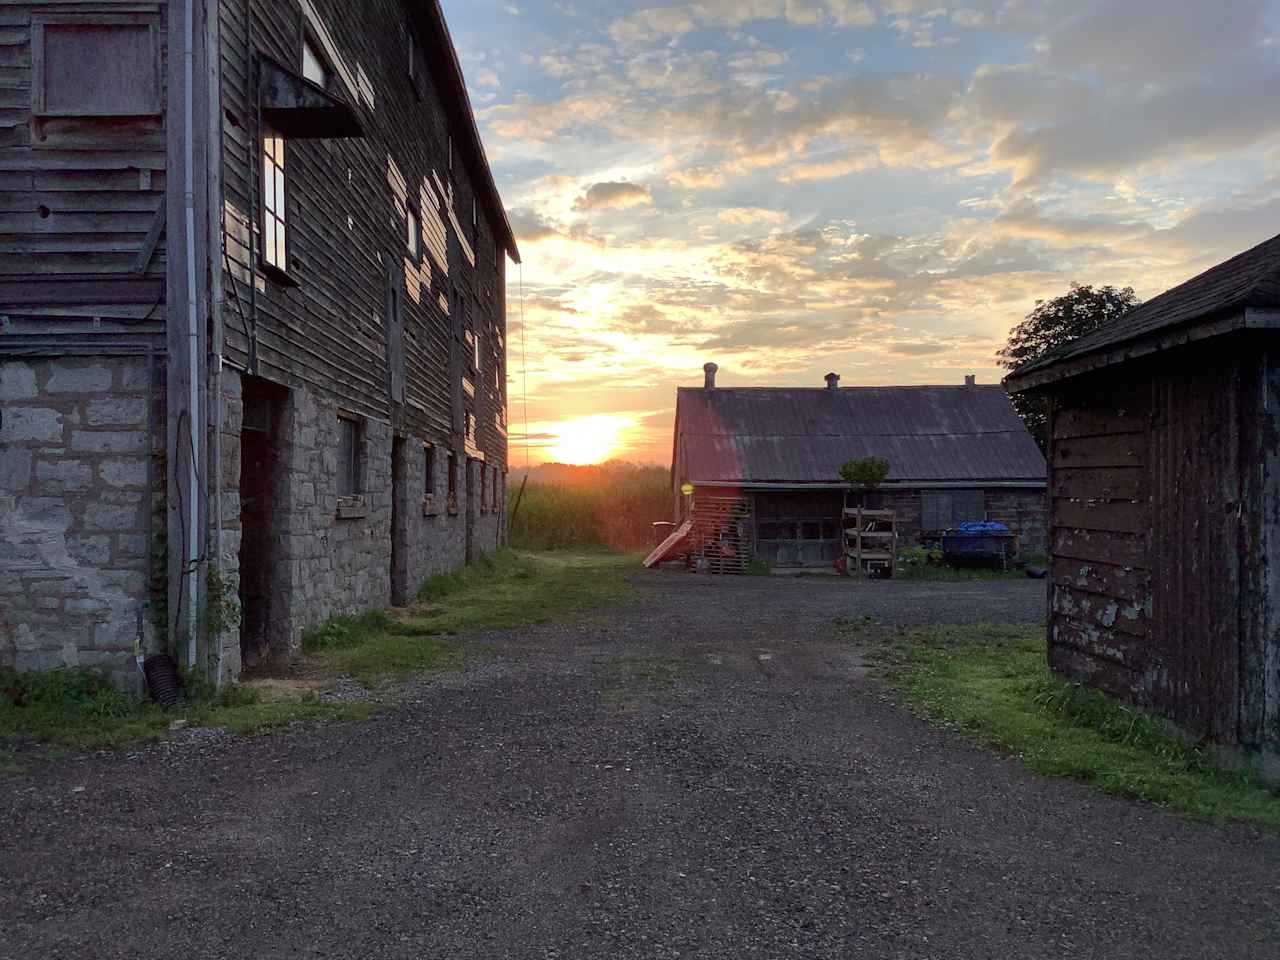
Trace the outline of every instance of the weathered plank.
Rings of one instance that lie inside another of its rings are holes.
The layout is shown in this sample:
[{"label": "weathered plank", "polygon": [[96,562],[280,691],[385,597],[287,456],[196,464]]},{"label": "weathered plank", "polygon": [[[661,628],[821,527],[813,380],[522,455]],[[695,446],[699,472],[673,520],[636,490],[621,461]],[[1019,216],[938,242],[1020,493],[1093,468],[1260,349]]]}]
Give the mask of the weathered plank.
[{"label": "weathered plank", "polygon": [[1084,530],[1139,534],[1145,532],[1149,524],[1149,509],[1145,503],[1124,501],[1069,499],[1055,498],[1051,505],[1054,526]]},{"label": "weathered plank", "polygon": [[1144,570],[1093,561],[1078,560],[1062,556],[1052,558],[1050,574],[1053,582],[1085,592],[1112,597],[1126,602],[1145,603],[1150,595],[1149,574]]},{"label": "weathered plank", "polygon": [[1139,467],[1146,462],[1146,436],[1137,432],[1096,437],[1085,437],[1067,440],[1058,440],[1054,446],[1054,468],[1091,467]]},{"label": "weathered plank", "polygon": [[1147,569],[1149,565],[1146,534],[1138,536],[1109,532],[1081,530],[1070,528],[1056,528],[1054,532],[1053,555],[1072,559],[1106,563],[1118,566]]},{"label": "weathered plank", "polygon": [[1148,428],[1149,414],[1147,410],[1133,407],[1119,407],[1099,406],[1061,409],[1054,418],[1054,438],[1061,440],[1129,433],[1142,433]]},{"label": "weathered plank", "polygon": [[1140,675],[1132,669],[1118,663],[1093,656],[1064,643],[1050,643],[1049,662],[1052,670],[1069,678],[1095,687],[1119,698],[1141,703],[1144,696],[1144,687]]},{"label": "weathered plank", "polygon": [[1135,501],[1145,499],[1147,495],[1146,472],[1140,468],[1064,468],[1055,469],[1051,478],[1050,496],[1070,499]]},{"label": "weathered plank", "polygon": [[1069,647],[1092,658],[1136,670],[1142,668],[1146,658],[1146,646],[1142,638],[1103,627],[1087,620],[1078,619],[1065,615],[1055,616],[1051,630],[1051,643]]},{"label": "weathered plank", "polygon": [[1055,583],[1052,592],[1052,609],[1055,614],[1062,615],[1078,622],[1098,626],[1108,633],[1123,633],[1140,638],[1148,635],[1149,625],[1145,607],[1142,603],[1088,593]]}]

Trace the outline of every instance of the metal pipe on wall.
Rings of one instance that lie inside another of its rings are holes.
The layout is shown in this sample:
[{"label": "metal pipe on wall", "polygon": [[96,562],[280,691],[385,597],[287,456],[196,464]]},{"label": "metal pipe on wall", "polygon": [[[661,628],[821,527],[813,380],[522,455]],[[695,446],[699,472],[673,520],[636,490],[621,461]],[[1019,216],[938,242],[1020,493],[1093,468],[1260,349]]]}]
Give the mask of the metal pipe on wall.
[{"label": "metal pipe on wall", "polygon": [[194,76],[195,0],[184,0],[183,51],[183,198],[186,256],[189,386],[188,428],[190,444],[188,480],[189,488],[187,555],[184,559],[188,601],[186,630],[188,638],[187,665],[189,669],[196,665],[200,605],[199,576],[200,538],[199,481],[200,441],[195,432],[202,423],[200,400],[200,339],[199,306],[197,290],[195,185]]}]

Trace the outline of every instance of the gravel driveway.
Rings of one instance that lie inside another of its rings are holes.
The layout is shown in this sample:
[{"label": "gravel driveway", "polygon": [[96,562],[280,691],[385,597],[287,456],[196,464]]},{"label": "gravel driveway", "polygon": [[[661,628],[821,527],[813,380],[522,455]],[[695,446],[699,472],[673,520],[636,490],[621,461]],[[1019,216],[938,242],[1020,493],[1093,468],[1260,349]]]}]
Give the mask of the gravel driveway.
[{"label": "gravel driveway", "polygon": [[637,577],[641,597],[585,626],[540,628],[515,637],[483,638],[496,652],[415,688],[405,705],[370,722],[239,739],[199,732],[142,751],[57,759],[0,782],[0,954],[6,957],[739,958],[1270,958],[1280,954],[1280,838],[1246,828],[1206,826],[1065,782],[1036,779],[1019,766],[906,715],[862,672],[856,650],[829,637],[833,617],[863,616],[898,623],[1038,620],[1043,614],[1043,583],[1014,581],[958,584],[701,577],[656,573]]}]

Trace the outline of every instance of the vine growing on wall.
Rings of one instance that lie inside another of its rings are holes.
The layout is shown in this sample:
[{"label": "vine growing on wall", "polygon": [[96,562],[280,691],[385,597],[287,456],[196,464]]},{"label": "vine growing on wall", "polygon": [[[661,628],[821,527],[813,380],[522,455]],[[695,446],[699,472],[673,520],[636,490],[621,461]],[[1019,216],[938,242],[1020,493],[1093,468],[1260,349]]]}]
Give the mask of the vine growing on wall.
[{"label": "vine growing on wall", "polygon": [[209,637],[217,637],[239,625],[241,618],[241,610],[236,598],[236,592],[229,589],[226,580],[218,570],[210,566],[207,579],[206,606],[206,623]]}]

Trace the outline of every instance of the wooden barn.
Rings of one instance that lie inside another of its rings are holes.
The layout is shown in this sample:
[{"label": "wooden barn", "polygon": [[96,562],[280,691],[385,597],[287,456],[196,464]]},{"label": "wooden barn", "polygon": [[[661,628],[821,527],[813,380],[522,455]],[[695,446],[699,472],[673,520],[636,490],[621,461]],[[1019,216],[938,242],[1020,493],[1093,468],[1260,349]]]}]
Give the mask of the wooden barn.
[{"label": "wooden barn", "polygon": [[1038,391],[1050,400],[1051,575],[1049,654],[1052,669],[1164,714],[1186,729],[1225,745],[1240,745],[1280,774],[1280,430],[1280,235],[1149,301],[1108,326],[1014,372],[1006,382],[1012,391]]},{"label": "wooden barn", "polygon": [[502,543],[507,463],[505,269],[519,254],[479,136],[458,58],[438,0],[213,0],[192,4],[127,0],[6,0],[0,13],[0,211],[0,591],[0,666],[95,668],[136,683],[135,654],[169,650],[218,681],[236,678],[242,666],[290,655],[304,631],[335,615],[382,608],[412,596],[423,579]]},{"label": "wooden barn", "polygon": [[774,567],[831,567],[845,549],[843,514],[850,486],[839,478],[840,465],[851,459],[875,456],[888,458],[891,472],[877,497],[882,507],[895,513],[900,546],[932,542],[964,521],[1001,520],[1012,529],[1024,554],[1042,553],[1045,546],[1045,460],[1001,385],[978,385],[972,376],[963,384],[937,386],[840,387],[838,375],[828,374],[824,388],[726,388],[716,385],[717,365],[706,364],[704,387],[678,389],[671,479],[676,521],[718,503],[741,512],[742,543],[733,551],[739,556],[752,556]]}]

